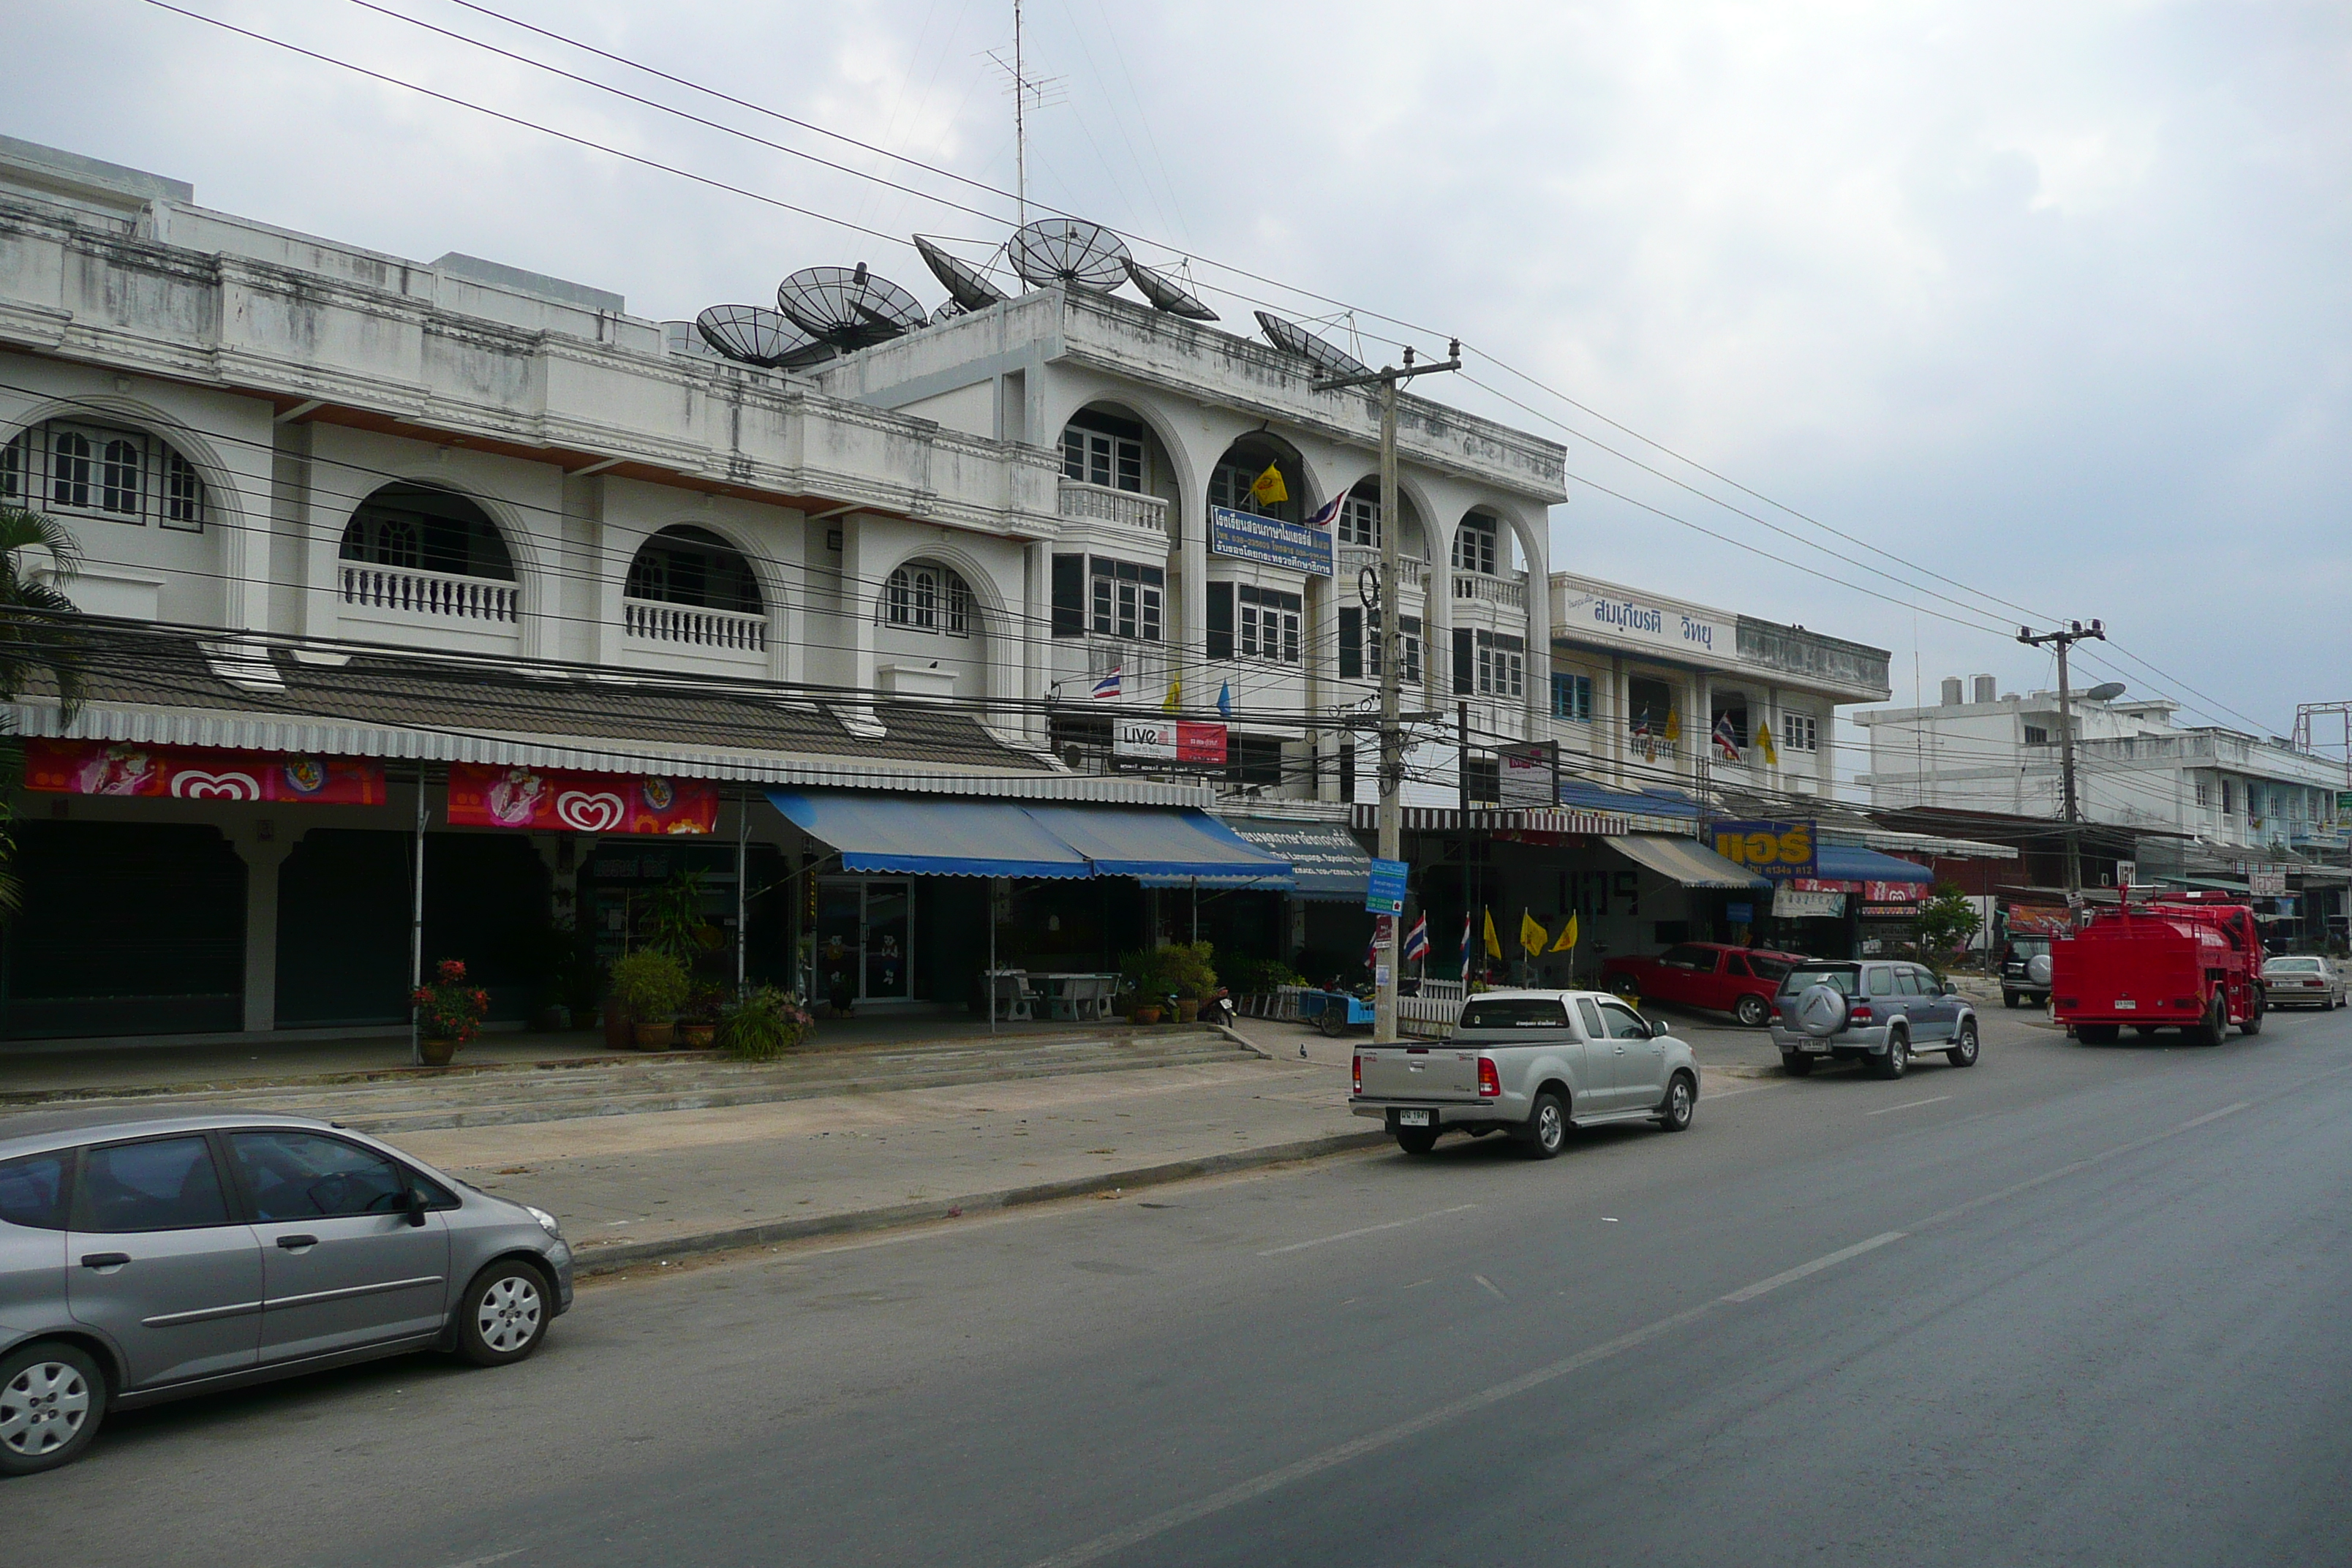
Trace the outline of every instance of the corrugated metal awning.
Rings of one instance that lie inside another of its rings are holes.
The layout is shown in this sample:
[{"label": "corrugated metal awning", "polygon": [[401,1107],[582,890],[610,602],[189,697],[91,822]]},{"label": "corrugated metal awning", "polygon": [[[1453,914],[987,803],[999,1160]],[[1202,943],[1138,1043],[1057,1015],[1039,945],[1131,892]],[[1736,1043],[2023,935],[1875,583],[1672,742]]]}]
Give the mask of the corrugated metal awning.
[{"label": "corrugated metal awning", "polygon": [[1613,850],[1685,887],[1737,890],[1764,890],[1772,888],[1769,879],[1749,871],[1691,838],[1663,836],[1610,836],[1603,840]]}]

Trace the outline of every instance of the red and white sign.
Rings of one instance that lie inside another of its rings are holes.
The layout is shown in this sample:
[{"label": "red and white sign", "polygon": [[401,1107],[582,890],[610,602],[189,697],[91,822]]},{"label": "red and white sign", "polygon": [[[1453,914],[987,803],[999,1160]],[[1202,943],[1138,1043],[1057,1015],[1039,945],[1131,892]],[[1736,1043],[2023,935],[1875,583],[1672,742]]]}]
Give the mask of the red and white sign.
[{"label": "red and white sign", "polygon": [[1122,718],[1115,722],[1113,753],[1118,757],[1193,765],[1224,766],[1227,761],[1227,726],[1222,723],[1166,719]]},{"label": "red and white sign", "polygon": [[1786,885],[1794,890],[1818,892],[1842,892],[1858,895],[1864,904],[1906,904],[1925,902],[1930,893],[1927,885],[1915,882],[1890,882],[1872,880],[1834,880],[1799,878],[1790,879]]},{"label": "red and white sign", "polygon": [[703,835],[714,831],[719,797],[716,782],[653,775],[626,775],[454,763],[450,769],[447,816],[451,825],[573,831],[603,835]]},{"label": "red and white sign", "polygon": [[367,805],[384,805],[387,795],[383,763],[369,759],[194,747],[149,746],[138,743],[29,739],[26,743],[25,786],[31,790],[84,795]]}]

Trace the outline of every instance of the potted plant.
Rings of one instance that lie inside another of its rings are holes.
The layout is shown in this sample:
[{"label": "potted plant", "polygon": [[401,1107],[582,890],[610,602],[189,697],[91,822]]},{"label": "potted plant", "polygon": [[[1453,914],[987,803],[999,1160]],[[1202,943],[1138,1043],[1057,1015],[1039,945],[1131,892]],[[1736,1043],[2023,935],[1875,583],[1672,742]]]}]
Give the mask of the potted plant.
[{"label": "potted plant", "polygon": [[814,1018],[797,995],[772,986],[757,987],[740,1001],[720,1007],[714,1043],[730,1056],[741,1060],[769,1060],[800,1045],[814,1028]]},{"label": "potted plant", "polygon": [[675,1016],[690,997],[690,978],[684,963],[667,952],[646,947],[614,961],[610,980],[614,999],[634,1022],[633,1039],[638,1050],[663,1050],[671,1047]]},{"label": "potted plant", "polygon": [[686,1049],[707,1049],[712,1046],[717,1026],[720,1023],[726,988],[715,983],[702,982],[692,985],[688,1007],[677,1026],[677,1042]]},{"label": "potted plant", "polygon": [[490,1005],[487,991],[467,984],[466,966],[460,960],[442,960],[437,965],[436,981],[414,992],[411,1004],[416,1010],[420,1057],[429,1066],[446,1066],[458,1047],[475,1037]]},{"label": "potted plant", "polygon": [[1213,946],[1205,942],[1187,943],[1174,943],[1160,951],[1168,990],[1177,995],[1177,1021],[1188,1024],[1197,1022],[1201,1004],[1217,989],[1217,976],[1211,962]]}]

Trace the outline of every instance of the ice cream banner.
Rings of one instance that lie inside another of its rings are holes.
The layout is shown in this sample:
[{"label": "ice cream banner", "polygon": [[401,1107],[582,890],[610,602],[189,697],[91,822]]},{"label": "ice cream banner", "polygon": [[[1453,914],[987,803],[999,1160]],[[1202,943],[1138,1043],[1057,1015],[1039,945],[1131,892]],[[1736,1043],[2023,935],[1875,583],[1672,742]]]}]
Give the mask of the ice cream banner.
[{"label": "ice cream banner", "polygon": [[387,797],[384,765],[373,759],[119,742],[30,739],[26,742],[25,784],[28,789],[73,795],[369,805],[383,805]]},{"label": "ice cream banner", "polygon": [[450,766],[447,808],[449,824],[610,834],[702,835],[715,830],[719,794],[714,781],[460,763]]}]

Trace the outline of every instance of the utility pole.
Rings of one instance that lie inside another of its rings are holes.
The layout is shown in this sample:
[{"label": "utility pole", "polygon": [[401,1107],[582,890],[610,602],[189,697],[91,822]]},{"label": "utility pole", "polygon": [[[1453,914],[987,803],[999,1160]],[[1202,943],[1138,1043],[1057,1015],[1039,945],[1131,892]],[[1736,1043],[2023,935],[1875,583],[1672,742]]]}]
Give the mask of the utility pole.
[{"label": "utility pole", "polygon": [[2101,621],[2095,619],[2086,626],[2078,620],[2047,633],[2036,634],[2029,627],[2021,627],[2017,640],[2027,646],[2051,646],[2055,649],[2059,685],[2063,816],[2064,829],[2066,889],[2071,899],[2082,890],[2080,851],[2080,818],[2074,752],[2073,719],[2069,674],[2069,649],[2080,640],[2106,640]]},{"label": "utility pole", "polygon": [[[1418,375],[1461,369],[1459,340],[1454,340],[1446,362],[1415,366],[1413,348],[1404,348],[1402,366],[1314,382],[1315,390],[1326,391],[1376,384],[1381,388],[1381,440],[1380,452],[1381,548],[1380,640],[1381,714],[1378,818],[1379,858],[1391,861],[1401,858],[1402,810],[1400,794],[1404,769],[1404,746],[1401,718],[1401,623],[1397,435],[1398,385]],[[1375,1042],[1385,1044],[1397,1040],[1399,945],[1404,920],[1400,916],[1389,921],[1387,941],[1381,946],[1376,971]]]}]

